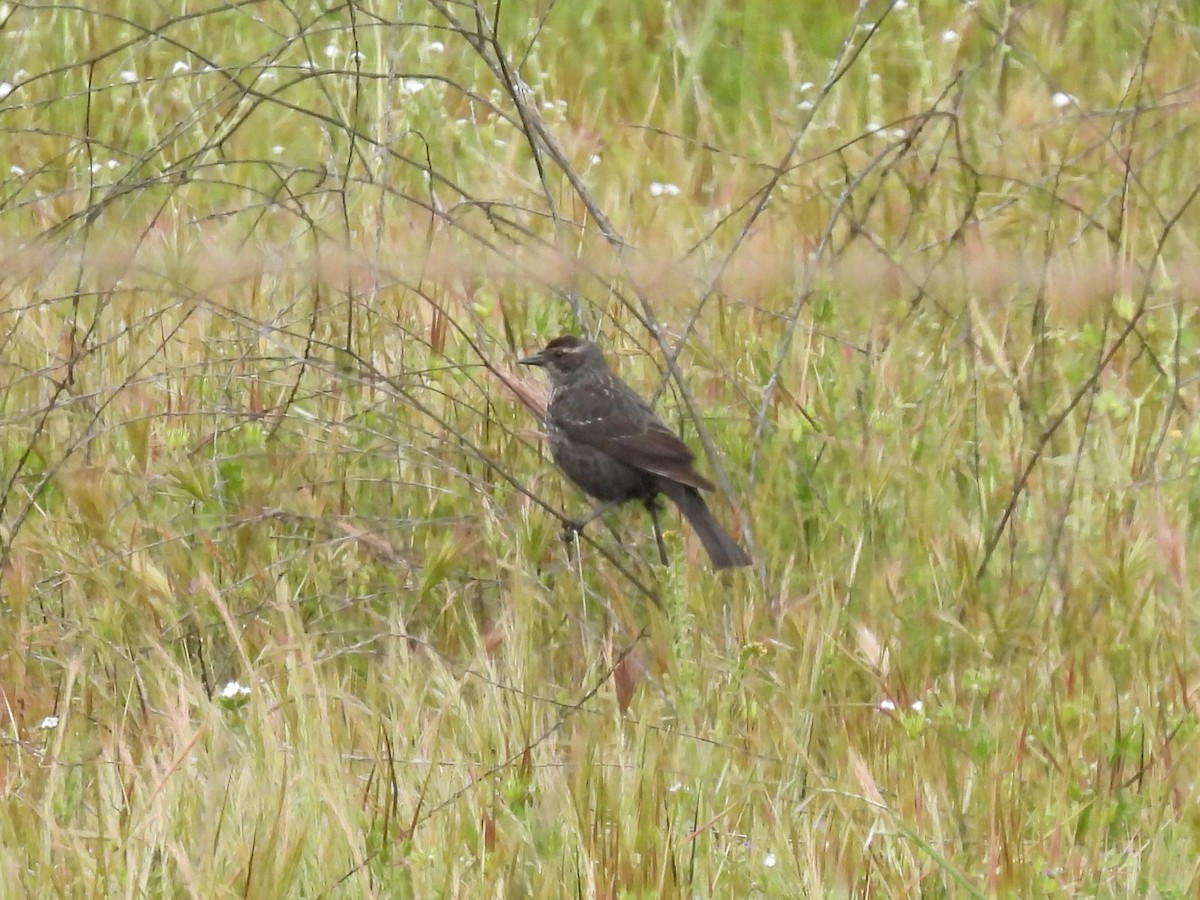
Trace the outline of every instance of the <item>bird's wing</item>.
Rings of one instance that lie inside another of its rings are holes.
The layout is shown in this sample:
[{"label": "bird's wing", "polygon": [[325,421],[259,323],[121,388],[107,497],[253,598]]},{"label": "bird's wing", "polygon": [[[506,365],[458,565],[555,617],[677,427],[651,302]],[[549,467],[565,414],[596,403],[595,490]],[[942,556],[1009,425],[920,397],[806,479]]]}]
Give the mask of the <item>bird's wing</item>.
[{"label": "bird's wing", "polygon": [[592,417],[575,415],[573,410],[554,409],[551,419],[571,440],[594,447],[626,465],[707,491],[714,490],[713,484],[696,472],[692,465],[694,455],[685,443],[661,422],[649,407],[631,390],[620,384],[621,402],[605,404],[603,415]]}]

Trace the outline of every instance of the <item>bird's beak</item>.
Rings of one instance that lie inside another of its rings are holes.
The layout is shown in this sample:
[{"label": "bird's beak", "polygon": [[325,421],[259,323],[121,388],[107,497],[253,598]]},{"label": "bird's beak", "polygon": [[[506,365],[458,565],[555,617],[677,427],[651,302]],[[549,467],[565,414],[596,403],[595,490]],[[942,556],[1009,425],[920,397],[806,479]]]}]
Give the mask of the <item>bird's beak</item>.
[{"label": "bird's beak", "polygon": [[535,366],[543,366],[546,364],[546,360],[543,354],[539,352],[518,361],[520,365]]}]

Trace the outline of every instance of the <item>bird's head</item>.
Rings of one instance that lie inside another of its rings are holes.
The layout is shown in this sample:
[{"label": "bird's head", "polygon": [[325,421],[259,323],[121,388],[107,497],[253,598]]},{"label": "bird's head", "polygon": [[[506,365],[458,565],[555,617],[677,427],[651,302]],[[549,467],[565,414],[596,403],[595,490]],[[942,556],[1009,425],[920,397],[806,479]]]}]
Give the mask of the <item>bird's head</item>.
[{"label": "bird's head", "polygon": [[552,340],[542,351],[520,360],[520,364],[542,367],[546,369],[553,383],[571,380],[574,376],[595,370],[602,372],[607,371],[607,366],[599,349],[594,343],[572,335],[566,335]]}]

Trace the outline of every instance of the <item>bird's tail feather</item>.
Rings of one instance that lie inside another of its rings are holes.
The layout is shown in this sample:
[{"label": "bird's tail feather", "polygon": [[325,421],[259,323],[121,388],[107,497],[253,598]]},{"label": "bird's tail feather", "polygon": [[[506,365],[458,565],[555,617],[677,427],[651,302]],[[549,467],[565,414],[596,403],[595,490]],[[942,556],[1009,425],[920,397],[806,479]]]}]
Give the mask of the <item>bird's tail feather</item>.
[{"label": "bird's tail feather", "polygon": [[717,570],[750,565],[751,559],[744,549],[733,540],[716,521],[699,492],[693,487],[664,479],[660,479],[658,488],[675,503],[696,532],[709,556],[713,568]]}]

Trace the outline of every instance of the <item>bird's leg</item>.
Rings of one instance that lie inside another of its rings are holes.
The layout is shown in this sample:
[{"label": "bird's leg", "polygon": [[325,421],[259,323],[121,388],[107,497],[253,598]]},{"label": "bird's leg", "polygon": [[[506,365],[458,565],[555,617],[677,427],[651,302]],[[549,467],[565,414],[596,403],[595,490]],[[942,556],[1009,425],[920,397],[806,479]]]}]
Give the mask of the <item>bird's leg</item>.
[{"label": "bird's leg", "polygon": [[594,508],[586,517],[579,521],[565,520],[562,536],[563,542],[574,542],[585,526],[609,510],[623,502],[623,498],[602,504]]},{"label": "bird's leg", "polygon": [[652,497],[644,501],[647,509],[651,515],[654,533],[659,551],[661,563],[668,566],[668,559],[659,521],[658,514],[661,507],[656,497]]}]

